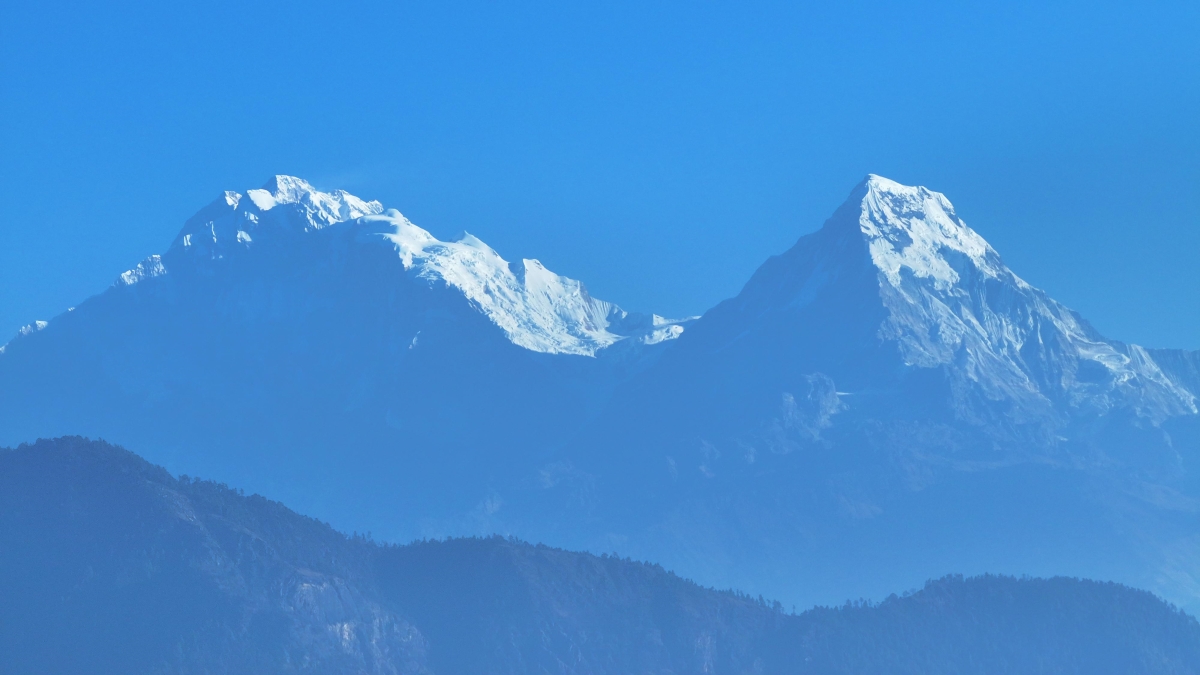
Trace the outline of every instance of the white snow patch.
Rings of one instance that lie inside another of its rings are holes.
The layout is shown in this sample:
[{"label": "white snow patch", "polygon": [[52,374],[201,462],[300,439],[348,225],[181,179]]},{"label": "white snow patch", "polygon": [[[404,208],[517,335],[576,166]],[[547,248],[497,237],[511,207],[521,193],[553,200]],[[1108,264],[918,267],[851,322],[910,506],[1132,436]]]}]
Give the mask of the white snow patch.
[{"label": "white snow patch", "polygon": [[32,323],[21,327],[18,331],[18,335],[25,336],[42,330],[47,327],[49,322],[44,320],[36,320]]},{"label": "white snow patch", "polygon": [[440,241],[393,209],[384,214],[360,218],[359,242],[386,241],[392,245],[405,268],[418,278],[434,283],[444,283],[461,291],[468,301],[505,332],[512,342],[533,351],[590,355],[626,337],[608,330],[611,318],[622,311],[609,303],[591,298],[581,282],[553,273],[536,260],[526,259],[512,265],[475,236],[466,233],[455,242]]},{"label": "white snow patch", "polygon": [[134,268],[121,274],[116,284],[131,286],[145,279],[160,276],[167,273],[160,256],[156,254],[150,256],[141,262]]}]

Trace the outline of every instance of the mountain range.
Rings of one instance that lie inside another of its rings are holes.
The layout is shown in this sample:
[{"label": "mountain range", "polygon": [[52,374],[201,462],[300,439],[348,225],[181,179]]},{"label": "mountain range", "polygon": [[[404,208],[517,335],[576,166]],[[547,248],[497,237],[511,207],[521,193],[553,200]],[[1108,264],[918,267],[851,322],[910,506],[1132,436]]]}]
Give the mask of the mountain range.
[{"label": "mountain range", "polygon": [[797,613],[758,598],[703,588],[652,565],[608,555],[595,556],[495,537],[422,542],[385,547],[360,536],[348,537],[272,501],[195,478],[178,478],[118,447],[77,438],[62,438],[0,451],[0,596],[0,658],[5,673],[406,673],[810,673],[816,675],[977,673],[990,675],[1076,672],[1168,675],[1200,672],[1200,623],[1148,593],[1115,584],[1065,578],[947,577],[877,603],[854,602]]},{"label": "mountain range", "polygon": [[510,263],[471,234],[443,243],[390,208],[340,191],[325,193],[297,178],[277,176],[261,189],[225,193],[186,222],[167,252],[140,262],[105,291],[54,318],[29,325],[0,352],[0,444],[75,433],[119,442],[174,471],[208,476],[277,498],[346,530],[370,531],[387,540],[499,533],[552,544],[654,560],[708,585],[731,586],[805,605],[884,595],[951,572],[1088,576],[1146,587],[1188,608],[1200,607],[1200,485],[1195,465],[1200,446],[1200,352],[1139,347],[1103,337],[1077,314],[1019,278],[939,193],[868,175],[823,227],[762,265],[739,294],[694,319],[629,313],[531,259]]}]

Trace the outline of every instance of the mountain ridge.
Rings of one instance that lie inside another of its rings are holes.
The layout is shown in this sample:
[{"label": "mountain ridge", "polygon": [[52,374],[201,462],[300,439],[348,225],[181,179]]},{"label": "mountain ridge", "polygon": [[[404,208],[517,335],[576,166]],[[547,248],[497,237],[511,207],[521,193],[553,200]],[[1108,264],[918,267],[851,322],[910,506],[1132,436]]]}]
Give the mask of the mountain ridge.
[{"label": "mountain ridge", "polygon": [[[444,243],[384,206],[279,177],[266,190],[224,194],[187,224],[172,248],[129,271],[113,288],[15,339],[0,357],[0,443],[75,432],[112,438],[180,472],[210,475],[286,501],[347,529],[372,530],[391,540],[495,532],[662,561],[708,584],[735,586],[804,603],[883,592],[951,569],[1109,577],[1152,589],[1186,606],[1200,606],[1200,566],[1189,562],[1194,543],[1185,521],[1200,496],[1197,355],[1176,350],[1149,350],[1103,338],[1084,319],[1019,278],[939,193],[869,175],[822,228],[765,262],[739,294],[692,321],[625,313],[529,258],[510,263],[470,234]],[[1025,540],[1023,547],[997,552],[982,522]],[[943,539],[926,540],[925,524],[945,519]],[[887,540],[897,559],[881,562],[871,546]],[[796,566],[829,587],[797,581]]]},{"label": "mountain ridge", "polygon": [[[818,311],[808,324],[781,329],[810,338],[814,325],[829,325],[838,338],[895,345],[900,354],[898,367],[917,370],[950,366],[958,373],[960,396],[969,396],[972,388],[984,401],[1011,402],[1006,415],[1043,417],[1050,428],[1039,434],[1048,441],[1065,422],[1063,414],[1098,416],[1125,407],[1156,425],[1170,417],[1197,414],[1196,394],[1167,375],[1145,348],[1105,339],[1077,314],[1014,275],[985,240],[959,220],[944,195],[921,188],[909,188],[872,174],[863,181],[820,231],[804,237],[786,253],[771,258],[755,273],[736,297],[717,306],[693,327],[700,335],[683,340],[679,351],[709,335],[701,349],[719,351],[746,337],[748,328],[773,313],[802,312],[824,293],[833,293],[832,306]],[[832,345],[818,346],[815,358],[847,358]],[[853,316],[869,303],[883,316]],[[861,321],[861,325],[843,326],[848,319]],[[714,329],[719,320],[729,325]]]},{"label": "mountain ridge", "polygon": [[1079,580],[946,576],[900,596],[791,613],[776,604],[735,592],[706,589],[653,565],[607,555],[596,556],[496,537],[381,546],[362,536],[349,537],[262,497],[186,476],[178,478],[118,447],[79,438],[61,438],[0,450],[0,586],[7,601],[0,607],[0,657],[9,672],[163,673],[167,672],[354,673],[809,673],[823,675],[887,672],[935,675],[942,673],[1193,673],[1200,670],[1200,623],[1148,593],[1113,584]]},{"label": "mountain ridge", "polygon": [[[532,351],[595,356],[596,352],[624,339],[653,343],[678,337],[687,321],[652,316],[653,330],[638,331],[644,319],[607,302],[593,299],[581,282],[554,274],[535,258],[510,263],[477,238],[466,232],[453,242],[441,242],[393,209],[386,209],[377,201],[365,201],[344,191],[321,192],[302,179],[279,174],[261,188],[241,193],[227,192],[188,220],[165,255],[168,260],[188,257],[217,260],[257,245],[255,239],[274,239],[338,227],[350,227],[347,237],[354,245],[390,244],[409,273],[431,284],[443,283],[459,290],[471,304],[505,332],[514,343]],[[126,284],[165,273],[162,256],[153,256],[120,278]],[[630,334],[612,333],[608,329],[634,331]]]}]

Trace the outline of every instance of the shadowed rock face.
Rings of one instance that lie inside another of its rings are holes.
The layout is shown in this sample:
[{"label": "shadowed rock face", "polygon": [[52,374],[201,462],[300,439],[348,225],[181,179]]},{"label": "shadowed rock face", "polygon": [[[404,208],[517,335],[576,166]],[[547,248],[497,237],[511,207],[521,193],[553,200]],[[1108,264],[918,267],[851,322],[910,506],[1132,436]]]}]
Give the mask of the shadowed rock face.
[{"label": "shadowed rock face", "polygon": [[1193,522],[1200,509],[1197,353],[1144,348],[1104,338],[1073,312],[1021,280],[939,193],[870,175],[822,228],[763,265],[739,294],[691,322],[628,314],[530,259],[509,263],[473,236],[443,243],[383,205],[279,176],[264,189],[223,195],[187,222],[170,249],[125,273],[112,288],[47,323],[33,324],[0,352],[0,444],[74,433],[117,441],[176,471],[204,475],[271,496],[347,530],[370,530],[389,540],[498,533],[661,561],[708,584],[739,587],[803,604],[876,596],[954,571],[1076,575],[1121,580],[1200,608],[1200,555]]},{"label": "shadowed rock face", "polygon": [[0,452],[0,660],[8,673],[85,672],[112,673],[644,673],[1189,673],[1200,672],[1200,625],[1149,594],[1116,585],[1065,579],[947,578],[879,604],[817,609],[796,615],[747,596],[705,589],[652,565],[531,545],[504,539],[462,539],[384,548],[362,537],[348,537],[273,502],[201,480],[179,479],[115,446],[65,437]]}]

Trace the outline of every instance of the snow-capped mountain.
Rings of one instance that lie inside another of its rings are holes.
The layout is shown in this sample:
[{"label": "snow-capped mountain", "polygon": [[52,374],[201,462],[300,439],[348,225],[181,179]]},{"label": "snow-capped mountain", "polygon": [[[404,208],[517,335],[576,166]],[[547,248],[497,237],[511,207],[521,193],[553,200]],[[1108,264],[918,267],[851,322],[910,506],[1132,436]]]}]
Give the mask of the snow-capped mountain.
[{"label": "snow-capped mountain", "polygon": [[516,480],[540,465],[537,458],[580,428],[618,382],[654,361],[690,322],[632,313],[591,297],[581,282],[555,274],[535,259],[508,262],[473,235],[445,243],[385,206],[340,191],[323,193],[298,178],[277,176],[262,189],[225,193],[186,222],[170,247],[122,274],[112,287],[58,317],[21,332],[0,355],[0,444],[66,433],[124,441],[178,471],[207,474],[285,499],[355,529],[357,515],[407,512],[403,525],[386,518],[371,529],[406,536],[484,529],[495,507],[491,486]]},{"label": "snow-capped mountain", "polygon": [[1200,509],[1196,353],[1145,349],[1104,338],[1078,315],[1020,279],[939,193],[869,175],[821,229],[761,266],[738,295],[707,312],[652,367],[618,390],[595,427],[596,446],[571,456],[571,464],[586,475],[620,477],[600,486],[598,502],[636,504],[615,515],[607,529],[635,554],[664,561],[714,583],[759,589],[789,588],[789,595],[836,602],[818,590],[835,579],[893,579],[894,586],[953,569],[1082,574],[1131,579],[1185,603],[1200,574],[1190,520]]},{"label": "snow-capped mountain", "polygon": [[740,293],[693,321],[632,314],[590,296],[581,283],[552,273],[535,259],[510,263],[470,234],[446,243],[380,204],[280,175],[262,189],[226,193],[189,220],[167,251],[135,266],[106,291],[48,322],[33,323],[0,352],[0,445],[65,434],[105,437],[178,471],[211,476],[275,497],[348,530],[369,530],[386,539],[500,532],[551,543],[658,560],[707,584],[737,587],[806,604],[887,592],[953,571],[1076,575],[1120,579],[1200,607],[1200,543],[1193,524],[1200,507],[1200,353],[1138,347],[1107,339],[1076,314],[1018,277],[939,193],[869,175],[821,229],[761,266]]},{"label": "snow-capped mountain", "polygon": [[996,251],[956,216],[952,205],[943,195],[921,188],[906,187],[873,175],[866,182],[858,226],[880,278],[881,298],[890,315],[880,331],[882,338],[896,340],[907,366],[930,367],[957,364],[965,379],[977,384],[988,399],[1061,402],[1082,412],[1106,413],[1115,407],[1129,406],[1138,414],[1160,422],[1171,415],[1196,414],[1195,396],[1169,379],[1142,347],[1120,345],[1105,340],[1077,315],[1024,282],[1002,263]]},{"label": "snow-capped mountain", "polygon": [[1073,413],[1102,414],[1124,407],[1159,424],[1170,416],[1197,413],[1196,396],[1169,378],[1142,347],[1107,341],[1077,315],[1019,278],[1003,264],[995,250],[956,216],[952,205],[943,195],[923,188],[902,186],[876,175],[866,179],[857,225],[880,279],[880,297],[889,313],[879,336],[896,341],[906,366],[926,368],[951,365],[988,400],[1013,400],[1024,406],[1061,404]]},{"label": "snow-capped mountain", "polygon": [[708,386],[691,381],[682,390],[709,386],[716,396],[744,401],[769,394],[781,400],[809,387],[813,377],[829,378],[839,392],[831,410],[953,425],[981,433],[989,446],[1055,446],[1080,437],[1072,428],[1121,413],[1154,428],[1173,418],[1197,415],[1197,398],[1182,373],[1166,369],[1144,348],[1103,338],[1084,319],[1016,276],[984,239],[959,219],[947,197],[921,187],[907,187],[873,174],[865,180],[820,231],[802,238],[791,250],[764,263],[738,296],[709,311],[648,378],[662,380],[695,377],[710,379]]},{"label": "snow-capped mountain", "polygon": [[[249,190],[243,195],[229,190],[186,222],[165,258],[182,264],[221,260],[258,246],[288,246],[290,239],[329,229],[343,229],[356,244],[392,247],[408,275],[432,285],[443,285],[455,288],[507,335],[514,344],[536,352],[594,356],[596,352],[624,339],[651,344],[678,337],[687,322],[629,314],[613,304],[592,298],[581,282],[554,274],[534,258],[510,263],[477,238],[467,233],[455,242],[441,242],[393,209],[386,209],[377,201],[366,202],[344,191],[320,192],[302,179],[283,175],[274,177],[264,188]],[[156,254],[121,276],[119,283],[128,285],[166,273],[164,258]]]}]

